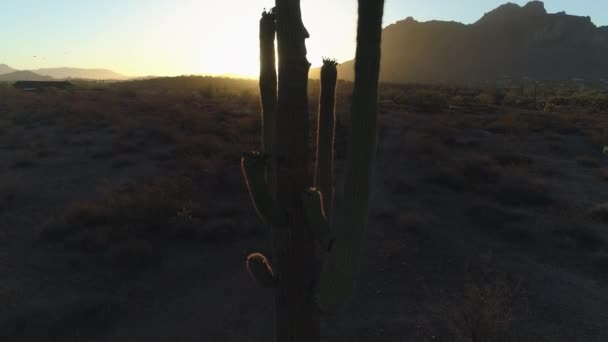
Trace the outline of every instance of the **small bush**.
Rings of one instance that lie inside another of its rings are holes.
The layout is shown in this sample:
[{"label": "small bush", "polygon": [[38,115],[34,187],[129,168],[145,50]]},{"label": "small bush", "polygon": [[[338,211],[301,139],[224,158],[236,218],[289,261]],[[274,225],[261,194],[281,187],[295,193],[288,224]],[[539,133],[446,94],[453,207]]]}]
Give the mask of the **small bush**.
[{"label": "small bush", "polygon": [[148,241],[140,239],[130,239],[111,246],[107,251],[105,255],[113,263],[135,269],[142,270],[155,265],[162,260],[162,256],[154,246]]},{"label": "small bush", "polygon": [[584,156],[577,158],[577,162],[581,167],[590,168],[598,168],[600,165],[599,161],[595,158],[588,156]]},{"label": "small bush", "polygon": [[393,100],[395,103],[412,107],[423,112],[439,112],[448,108],[448,100],[444,94],[438,91],[422,89],[423,90],[411,90],[403,94],[396,96]]},{"label": "small bush", "polygon": [[498,117],[495,122],[491,123],[486,127],[488,131],[496,133],[507,134],[519,134],[523,133],[528,132],[530,128],[528,122],[523,118],[521,114],[513,113],[509,113],[507,114],[503,114]]},{"label": "small bush", "polygon": [[485,269],[480,276],[467,275],[467,279],[462,290],[448,298],[444,299],[435,314],[449,335],[447,340],[464,342],[511,341],[514,333],[513,328],[513,322],[525,320],[528,310],[528,296],[522,282],[513,279],[505,274],[501,274]]},{"label": "small bush", "polygon": [[602,246],[604,242],[600,234],[593,228],[587,225],[581,225],[572,223],[573,224],[554,230],[553,235],[558,238],[558,246],[578,250],[590,251],[588,250],[596,250]]},{"label": "small bush", "polygon": [[604,168],[600,170],[600,177],[604,180],[608,181],[608,168]]},{"label": "small bush", "polygon": [[488,230],[497,229],[501,228],[508,224],[513,223],[520,222],[526,219],[526,215],[518,211],[500,206],[489,204],[473,205],[466,210],[465,213],[468,218],[478,225],[483,227]]},{"label": "small bush", "polygon": [[17,153],[14,160],[14,167],[19,168],[29,168],[33,167],[37,165],[36,158],[30,151],[22,151]]},{"label": "small bush", "polygon": [[607,272],[608,270],[608,251],[603,250],[605,251],[600,251],[595,253],[593,257],[593,265],[598,269],[603,272]]},{"label": "small bush", "polygon": [[590,210],[590,214],[591,218],[602,223],[608,223],[608,203],[604,203],[604,204],[597,205]]},{"label": "small bush", "polygon": [[6,176],[0,180],[0,212],[17,207],[18,206],[23,205],[27,196],[26,195],[25,189],[22,178],[18,176]]},{"label": "small bush", "polygon": [[509,174],[508,177],[505,177],[496,188],[494,194],[495,198],[502,204],[516,206],[544,206],[549,205],[555,202],[548,183],[537,179],[535,179],[528,175],[517,175]]},{"label": "small bush", "polygon": [[530,157],[520,153],[510,152],[500,152],[496,154],[495,153],[494,158],[500,165],[505,166],[513,166],[528,165],[533,163],[533,159]]}]

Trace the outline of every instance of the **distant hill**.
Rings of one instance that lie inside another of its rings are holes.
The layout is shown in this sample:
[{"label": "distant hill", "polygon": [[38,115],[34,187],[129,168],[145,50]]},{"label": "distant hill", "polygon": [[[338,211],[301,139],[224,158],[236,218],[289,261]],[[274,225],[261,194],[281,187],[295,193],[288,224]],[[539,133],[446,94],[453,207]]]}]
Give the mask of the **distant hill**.
[{"label": "distant hill", "polygon": [[0,82],[28,81],[50,81],[55,80],[51,77],[43,76],[30,71],[16,71],[9,73],[0,75]]},{"label": "distant hill", "polygon": [[[411,17],[386,27],[383,31],[382,43],[381,80],[387,82],[426,82],[441,81],[450,82],[493,81],[506,77],[517,79],[528,77],[539,80],[563,80],[575,78],[594,80],[608,77],[608,26],[596,27],[589,17],[572,16],[564,13],[548,14],[542,1],[533,1],[524,6],[508,3],[487,13],[476,23],[469,25],[456,22],[437,21],[419,22]],[[348,80],[354,80],[354,61],[347,61],[339,66],[339,77]],[[311,78],[319,78],[319,69],[311,69]]]},{"label": "distant hill", "polygon": [[5,64],[0,64],[0,75],[11,73],[16,71],[16,70],[12,68]]},{"label": "distant hill", "polygon": [[60,68],[48,68],[32,70],[36,73],[41,75],[48,76],[58,79],[63,79],[76,78],[83,79],[106,80],[121,80],[128,79],[128,77],[107,69],[89,69],[75,68],[64,67]]}]

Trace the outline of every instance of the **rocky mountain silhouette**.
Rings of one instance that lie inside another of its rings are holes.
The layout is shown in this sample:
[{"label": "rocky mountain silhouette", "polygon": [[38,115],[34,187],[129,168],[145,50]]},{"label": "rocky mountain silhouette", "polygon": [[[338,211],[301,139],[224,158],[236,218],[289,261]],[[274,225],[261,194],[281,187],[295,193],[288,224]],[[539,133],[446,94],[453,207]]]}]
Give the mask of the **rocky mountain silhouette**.
[{"label": "rocky mountain silhouette", "polygon": [[[507,3],[487,13],[478,21],[469,25],[456,22],[436,21],[420,22],[411,17],[386,27],[383,32],[381,70],[381,80],[387,82],[460,82],[493,81],[506,78],[519,79],[527,77],[538,80],[569,80],[575,78],[597,80],[608,77],[608,26],[598,27],[587,17],[569,15],[564,12],[547,13],[542,1],[533,1],[524,6]],[[341,79],[352,80],[354,76],[354,61],[349,61],[340,65],[339,74]],[[318,78],[319,69],[311,69],[311,78]]]},{"label": "rocky mountain silhouette", "polygon": [[54,80],[52,77],[44,76],[38,74],[30,71],[15,71],[13,72],[4,74],[0,74],[0,82],[28,81],[50,81]]},{"label": "rocky mountain silhouette", "polygon": [[41,75],[45,76],[49,76],[58,79],[65,79],[74,78],[83,79],[106,80],[123,80],[129,78],[110,70],[104,69],[90,69],[74,68],[64,67],[62,68],[48,68],[32,70],[34,72]]},{"label": "rocky mountain silhouette", "polygon": [[[130,78],[128,77],[107,69],[89,69],[65,67],[59,68],[47,68],[24,71],[26,70],[20,71],[5,64],[0,64],[0,75],[5,76],[3,75],[12,74],[3,78],[4,81],[12,81],[16,80],[33,81],[37,76],[40,80],[63,79],[78,79],[101,80],[125,80]],[[19,77],[21,75],[28,79],[15,79],[15,77]]]},{"label": "rocky mountain silhouette", "polygon": [[12,68],[5,64],[0,64],[0,75],[11,73],[16,71],[16,70]]}]

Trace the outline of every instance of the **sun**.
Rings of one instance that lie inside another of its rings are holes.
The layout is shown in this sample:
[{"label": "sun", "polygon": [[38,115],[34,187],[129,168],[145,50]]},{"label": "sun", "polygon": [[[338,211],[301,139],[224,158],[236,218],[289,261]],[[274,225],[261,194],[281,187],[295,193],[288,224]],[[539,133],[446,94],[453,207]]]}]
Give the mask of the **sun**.
[{"label": "sun", "polygon": [[193,15],[200,15],[200,13],[206,13],[204,17],[194,21],[189,39],[195,46],[195,53],[196,59],[194,69],[201,73],[213,75],[230,75],[251,78],[258,77],[259,71],[259,13],[261,13],[261,7],[254,3],[227,1],[232,3],[238,10],[231,11],[229,16],[217,8],[217,14],[207,8],[203,11],[195,11]]}]

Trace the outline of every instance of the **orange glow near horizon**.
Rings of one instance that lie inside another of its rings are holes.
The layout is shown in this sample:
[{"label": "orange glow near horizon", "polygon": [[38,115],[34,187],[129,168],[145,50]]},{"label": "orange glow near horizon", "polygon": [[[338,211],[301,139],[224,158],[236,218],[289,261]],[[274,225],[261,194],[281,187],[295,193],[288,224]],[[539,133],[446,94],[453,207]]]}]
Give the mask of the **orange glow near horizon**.
[{"label": "orange glow near horizon", "polygon": [[[26,4],[14,3],[8,7],[15,14],[10,16],[0,37],[13,37],[13,39],[3,39],[3,55],[0,62],[20,70],[63,67],[110,69],[127,76],[227,75],[257,79],[259,72],[259,19],[264,8],[270,9],[276,0],[223,0],[219,2],[204,0],[180,0],[178,4],[167,0],[109,0],[103,6],[94,2],[76,2],[59,0],[54,6],[49,3]],[[356,21],[356,1],[339,0],[332,2],[317,0],[302,1],[303,18],[311,36],[307,41],[309,61],[315,66],[321,65],[321,56],[330,56],[342,61],[350,59],[354,56],[354,44]],[[57,18],[70,23],[57,28]],[[26,18],[29,22],[19,19],[14,18]]]}]

